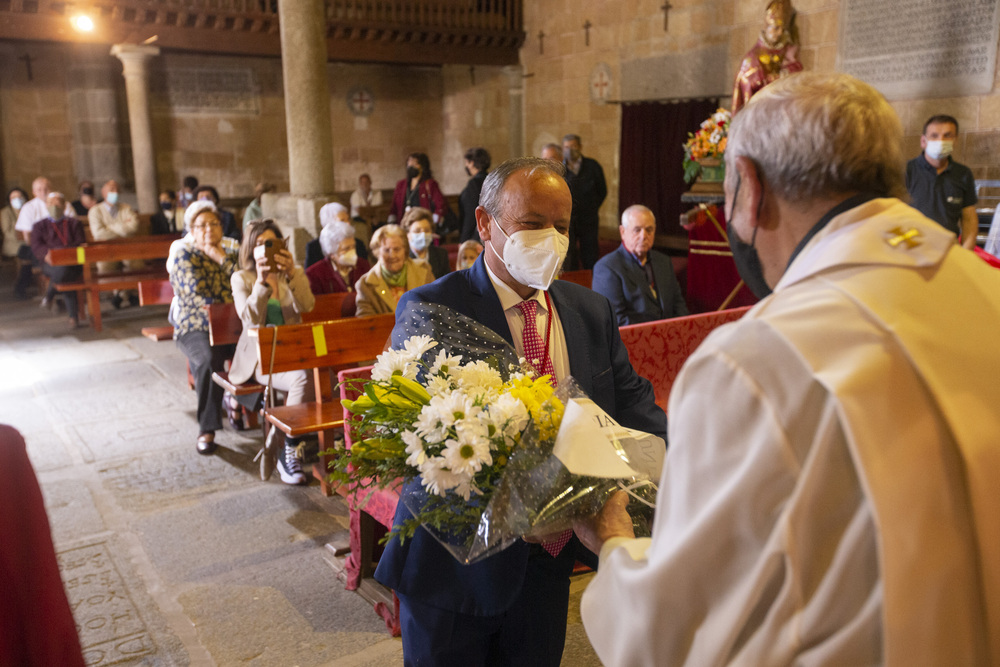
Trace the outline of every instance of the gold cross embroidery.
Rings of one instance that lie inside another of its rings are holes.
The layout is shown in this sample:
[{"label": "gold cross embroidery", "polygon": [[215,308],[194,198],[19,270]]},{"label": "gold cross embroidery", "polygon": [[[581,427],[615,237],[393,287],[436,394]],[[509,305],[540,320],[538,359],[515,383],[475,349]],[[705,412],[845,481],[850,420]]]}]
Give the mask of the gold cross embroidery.
[{"label": "gold cross embroidery", "polygon": [[887,233],[893,236],[887,237],[886,242],[893,247],[897,247],[905,243],[908,250],[922,245],[922,241],[918,240],[920,236],[920,232],[915,227],[905,231],[900,227],[896,227]]}]

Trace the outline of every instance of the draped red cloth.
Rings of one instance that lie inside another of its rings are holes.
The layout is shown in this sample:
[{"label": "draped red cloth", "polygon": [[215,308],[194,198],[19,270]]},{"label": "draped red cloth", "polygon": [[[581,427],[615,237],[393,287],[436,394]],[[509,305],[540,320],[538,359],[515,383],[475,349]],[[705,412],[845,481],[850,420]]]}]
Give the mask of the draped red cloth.
[{"label": "draped red cloth", "polygon": [[[710,220],[704,211],[690,214],[688,227],[689,245],[689,259],[687,267],[687,302],[690,312],[695,313],[715,311],[719,309],[741,281],[729,248],[728,239],[725,235],[725,218],[722,207],[712,205],[711,210],[716,219],[718,226]],[[725,307],[732,308],[753,305],[758,300],[744,284]]]},{"label": "draped red cloth", "polygon": [[26,452],[25,442],[16,429],[0,424],[0,465],[4,478],[0,488],[0,592],[0,664],[22,667],[83,667],[84,662],[75,624],[60,574],[40,488]]},{"label": "draped red cloth", "polygon": [[[353,492],[348,497],[349,509],[350,553],[345,562],[345,572],[347,576],[345,586],[346,590],[356,590],[360,584],[362,576],[362,564],[360,558],[364,545],[376,561],[384,549],[378,542],[392,526],[399,497],[394,491],[387,489],[376,489],[370,492],[357,493]],[[371,379],[372,366],[343,370],[338,373],[341,400],[358,398],[361,393],[356,386],[347,384],[346,381]],[[399,604],[394,592],[392,609],[383,603],[375,604],[374,609],[383,619],[392,636],[400,636],[401,630],[399,623]],[[370,516],[378,524],[369,544],[363,545],[362,522],[362,512]],[[350,449],[351,445],[350,421],[353,416],[345,409],[345,446]]]},{"label": "draped red cloth", "polygon": [[750,308],[742,307],[732,309],[619,327],[621,338],[627,350],[631,364],[639,375],[650,381],[654,389],[655,402],[665,411],[673,384],[684,363],[713,329],[726,323],[739,319]]}]

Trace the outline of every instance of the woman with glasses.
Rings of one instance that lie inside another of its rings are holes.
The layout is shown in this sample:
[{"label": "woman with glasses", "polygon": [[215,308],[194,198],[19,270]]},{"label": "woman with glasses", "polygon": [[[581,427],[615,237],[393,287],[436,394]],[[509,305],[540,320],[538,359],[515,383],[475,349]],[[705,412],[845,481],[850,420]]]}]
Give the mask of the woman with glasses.
[{"label": "woman with glasses", "polygon": [[[310,372],[302,370],[271,374],[270,378],[260,372],[255,340],[248,335],[250,329],[272,325],[294,324],[301,322],[301,313],[312,311],[315,302],[305,271],[294,263],[291,253],[283,248],[269,255],[265,250],[268,243],[274,244],[282,240],[281,231],[272,219],[250,221],[245,227],[240,254],[241,270],[234,273],[231,280],[234,302],[243,327],[229,373],[230,381],[240,384],[255,376],[257,382],[286,393],[285,405],[297,405],[312,399],[313,389]],[[304,484],[307,480],[301,469],[296,449],[299,439],[286,436],[284,450],[276,455],[278,470],[283,483],[295,485]]]},{"label": "woman with glasses", "polygon": [[222,428],[221,418],[223,389],[212,381],[212,372],[224,371],[224,361],[233,355],[234,345],[211,347],[209,340],[209,316],[205,307],[213,303],[229,303],[233,301],[231,277],[238,265],[238,243],[223,236],[221,221],[212,202],[200,201],[191,204],[184,213],[188,234],[172,246],[167,268],[175,296],[170,308],[170,320],[174,327],[174,340],[187,358],[197,394],[199,431],[196,451],[207,456],[215,450],[215,431]]}]

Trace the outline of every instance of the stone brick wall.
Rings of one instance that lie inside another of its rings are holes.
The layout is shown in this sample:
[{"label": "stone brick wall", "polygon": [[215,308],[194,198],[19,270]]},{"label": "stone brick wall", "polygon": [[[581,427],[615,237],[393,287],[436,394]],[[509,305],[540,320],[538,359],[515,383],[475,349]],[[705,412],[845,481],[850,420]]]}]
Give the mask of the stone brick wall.
[{"label": "stone brick wall", "polygon": [[[668,32],[663,30],[664,16],[660,0],[624,0],[618,4],[594,0],[547,0],[525,4],[525,31],[528,37],[520,53],[526,76],[525,105],[526,133],[529,149],[536,153],[542,145],[572,131],[583,136],[583,152],[601,162],[608,178],[609,196],[600,213],[604,235],[615,235],[617,208],[618,168],[621,114],[618,104],[598,104],[590,101],[590,75],[598,63],[607,63],[611,72],[610,100],[631,100],[705,96],[715,93],[731,94],[733,80],[743,54],[754,44],[762,27],[767,0],[671,0]],[[949,113],[958,118],[962,127],[954,158],[972,167],[977,178],[1000,178],[1000,67],[995,84],[990,94],[961,97],[892,101],[904,125],[904,153],[917,156],[922,123],[933,113]],[[841,0],[794,0],[802,46],[799,56],[808,70],[833,71],[836,65]],[[716,83],[700,85],[706,78],[698,63],[715,63],[713,53],[725,48],[727,61],[721,90],[715,90]],[[677,56],[683,57],[686,68],[696,74],[687,76],[677,70]],[[585,20],[590,22],[590,45],[586,44]],[[538,32],[544,32],[543,53],[539,47]],[[644,91],[639,97],[624,96],[634,90]]]}]

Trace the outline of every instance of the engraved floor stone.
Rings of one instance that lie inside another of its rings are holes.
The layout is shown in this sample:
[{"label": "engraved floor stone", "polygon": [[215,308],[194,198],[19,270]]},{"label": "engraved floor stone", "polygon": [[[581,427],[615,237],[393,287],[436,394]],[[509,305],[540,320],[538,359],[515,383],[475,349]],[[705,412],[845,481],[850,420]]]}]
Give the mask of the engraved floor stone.
[{"label": "engraved floor stone", "polygon": [[176,448],[160,451],[151,451],[142,456],[99,465],[97,471],[104,488],[113,494],[121,507],[130,512],[147,512],[161,509],[165,506],[188,503],[212,492],[262,483],[249,472],[232,466],[217,456],[210,457],[198,456],[193,444],[180,449]]},{"label": "engraved floor stone", "polygon": [[108,530],[99,511],[95,505],[93,496],[85,481],[72,479],[66,480],[61,479],[47,482],[43,479],[41,486],[53,536],[59,545],[75,542]]},{"label": "engraved floor stone", "polygon": [[68,599],[77,624],[81,644],[87,664],[93,666],[118,665],[187,665],[187,656],[175,638],[160,627],[152,628],[150,622],[162,627],[161,619],[151,619],[152,610],[144,605],[142,611],[136,601],[146,597],[137,589],[137,582],[127,582],[119,565],[120,559],[113,557],[111,543],[98,542],[60,551],[57,556]]}]

